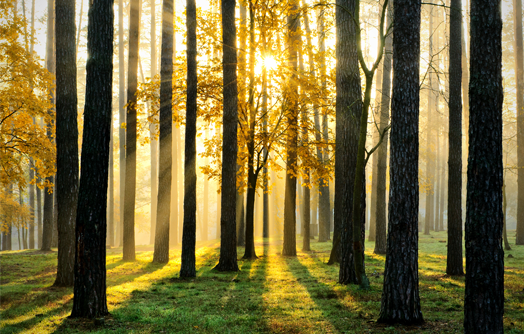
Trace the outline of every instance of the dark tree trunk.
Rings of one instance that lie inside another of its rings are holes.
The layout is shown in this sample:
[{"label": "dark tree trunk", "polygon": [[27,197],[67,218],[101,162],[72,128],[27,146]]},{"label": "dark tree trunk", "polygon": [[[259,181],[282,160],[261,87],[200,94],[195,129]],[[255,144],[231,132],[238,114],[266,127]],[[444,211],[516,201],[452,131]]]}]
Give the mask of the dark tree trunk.
[{"label": "dark tree trunk", "polygon": [[[29,212],[31,216],[29,224],[29,249],[35,249],[35,228],[36,222],[35,199],[35,187],[32,183],[29,186],[29,206],[30,210]],[[29,176],[30,182],[34,177],[33,163],[33,159],[30,159],[30,165]]]},{"label": "dark tree trunk", "polygon": [[378,322],[385,323],[419,324],[423,323],[418,286],[418,219],[419,197],[418,168],[419,142],[419,91],[420,27],[421,2],[406,0],[396,0],[394,6],[395,32],[393,38],[393,79],[391,133],[390,183],[389,218],[384,282],[380,314]]},{"label": "dark tree trunk", "polygon": [[449,275],[463,275],[462,226],[462,104],[461,95],[462,71],[461,56],[462,52],[461,37],[462,32],[461,27],[462,23],[461,12],[462,5],[460,0],[451,0],[450,21],[449,62],[449,135],[448,182],[448,238],[447,261],[446,273]]},{"label": "dark tree trunk", "polygon": [[37,246],[34,248],[41,248],[42,246],[42,192],[40,188],[36,186],[36,203],[35,214],[36,214],[35,218],[37,229]]},{"label": "dark tree trunk", "polygon": [[[377,151],[377,175],[376,218],[376,228],[375,245],[374,254],[386,254],[387,243],[386,214],[386,182],[387,162],[388,140],[388,135],[387,133]],[[380,121],[379,128],[382,133],[389,122],[389,115],[391,96],[391,80],[392,54],[393,48],[392,39],[392,33],[390,30],[390,34],[386,36],[385,45],[385,50],[383,64],[382,94],[380,108]],[[394,1],[390,0],[388,3],[387,14],[387,21],[386,26],[389,30],[393,22],[393,11]]]},{"label": "dark tree trunk", "polygon": [[515,38],[514,49],[516,81],[516,97],[517,119],[517,143],[518,167],[518,183],[517,216],[517,224],[516,245],[524,245],[524,67],[523,44],[522,11],[522,0],[513,0],[513,10],[515,30]]},{"label": "dark tree trunk", "polygon": [[237,129],[238,115],[237,110],[238,104],[237,71],[236,32],[235,19],[235,12],[236,0],[222,0],[223,60],[223,98],[224,102],[223,123],[223,134],[222,195],[221,202],[224,204],[221,209],[221,245],[219,263],[215,268],[220,271],[238,271],[236,242],[237,202],[238,198],[237,191],[237,179],[236,175],[237,167]]},{"label": "dark tree trunk", "polygon": [[247,173],[248,177],[247,194],[245,222],[246,222],[245,253],[243,259],[257,259],[254,243],[254,221],[255,199],[256,190],[258,178],[258,171],[255,171],[255,128],[256,122],[255,91],[255,13],[252,0],[249,5],[250,20],[249,31],[249,95],[248,99],[249,115],[249,136],[247,144],[248,156],[248,168]]},{"label": "dark tree trunk", "polygon": [[167,263],[169,259],[170,210],[171,202],[172,160],[172,101],[173,53],[173,0],[163,0],[162,17],[162,38],[161,61],[160,112],[160,126],[159,139],[160,151],[159,157],[160,165],[158,184],[158,192],[156,230],[153,261],[159,263]]},{"label": "dark tree trunk", "polygon": [[352,203],[354,194],[355,171],[357,161],[360,121],[362,110],[360,73],[359,69],[357,51],[357,40],[356,36],[357,30],[353,17],[356,7],[356,0],[338,0],[336,10],[336,25],[337,29],[336,52],[337,63],[336,70],[336,138],[335,161],[335,204],[334,217],[335,225],[340,228],[341,237],[339,245],[340,249],[340,263],[339,282],[343,284],[358,283],[354,270],[352,243],[353,238],[352,223]]},{"label": "dark tree trunk", "polygon": [[291,71],[286,90],[286,101],[287,107],[286,114],[286,118],[288,126],[287,135],[287,155],[286,166],[285,189],[284,218],[284,235],[282,256],[296,256],[296,211],[297,179],[295,178],[297,166],[298,126],[298,102],[296,97],[298,96],[297,75],[298,47],[300,39],[299,31],[300,25],[297,0],[292,0],[289,5],[287,16],[287,30],[288,62]]},{"label": "dark tree trunk", "polygon": [[[50,251],[51,249],[53,229],[53,194],[46,188],[44,191],[43,224],[42,231],[42,236],[41,251]],[[54,28],[55,24],[54,19],[55,14],[54,7],[54,0],[48,0],[48,10],[47,31],[46,54],[47,61],[46,62],[46,67],[50,73],[55,73],[54,49],[55,51],[54,42]],[[52,124],[46,123],[46,134],[52,141]],[[46,183],[54,183],[54,176],[50,176],[46,178]],[[54,92],[52,92],[51,102],[54,103]]]},{"label": "dark tree trunk", "polygon": [[94,0],[90,3],[88,30],[88,52],[91,56],[87,61],[86,94],[86,102],[84,112],[84,128],[82,152],[82,171],[78,201],[78,213],[76,223],[76,241],[74,297],[71,317],[93,318],[108,315],[106,296],[106,214],[110,140],[112,104],[113,40],[114,21],[113,8],[113,0]]},{"label": "dark tree trunk", "polygon": [[196,134],[197,112],[197,64],[196,60],[197,52],[196,25],[196,4],[195,0],[186,0],[186,7],[187,49],[187,88],[186,111],[186,129],[184,171],[184,215],[182,245],[182,260],[180,273],[180,277],[196,277],[195,258],[196,228],[196,186],[197,182],[196,171]]},{"label": "dark tree trunk", "polygon": [[470,82],[469,86],[470,108],[469,148],[465,235],[466,255],[466,280],[464,308],[464,323],[465,333],[503,333],[504,293],[504,252],[502,248],[503,215],[502,208],[503,167],[502,162],[502,109],[503,97],[502,74],[502,50],[501,43],[502,23],[499,0],[471,0]]},{"label": "dark tree trunk", "polygon": [[136,156],[137,112],[136,107],[137,99],[136,95],[137,87],[138,54],[139,38],[140,14],[140,0],[130,0],[129,29],[128,68],[127,97],[126,139],[126,146],[125,181],[123,243],[123,261],[135,261],[135,208],[136,186]]},{"label": "dark tree trunk", "polygon": [[75,0],[56,0],[56,131],[57,159],[56,188],[56,197],[58,237],[58,262],[55,286],[74,286],[74,234],[77,206],[79,174],[78,158],[77,93],[76,74],[77,76],[76,58]]}]

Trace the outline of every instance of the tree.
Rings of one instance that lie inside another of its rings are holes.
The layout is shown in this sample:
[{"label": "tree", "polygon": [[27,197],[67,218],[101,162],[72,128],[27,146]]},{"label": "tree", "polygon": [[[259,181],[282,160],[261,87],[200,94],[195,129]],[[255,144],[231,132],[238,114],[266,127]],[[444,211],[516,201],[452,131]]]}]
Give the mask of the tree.
[{"label": "tree", "polygon": [[340,236],[338,234],[340,251],[340,261],[339,282],[343,284],[358,283],[358,278],[354,275],[353,252],[351,247],[353,236],[353,224],[358,224],[359,222],[352,221],[352,202],[354,195],[360,200],[360,193],[354,193],[355,171],[357,160],[358,144],[362,110],[360,73],[358,64],[357,43],[357,27],[354,20],[358,15],[358,10],[357,0],[338,0],[336,8],[336,24],[337,28],[336,51],[337,64],[336,69],[336,133],[335,164],[335,195],[334,216],[335,226],[339,226]]},{"label": "tree", "polygon": [[462,104],[461,98],[462,66],[461,62],[462,46],[461,42],[462,36],[461,0],[451,0],[450,20],[449,63],[449,147],[448,169],[449,171],[448,182],[448,238],[447,261],[446,273],[449,275],[463,275],[462,234]]},{"label": "tree", "polygon": [[504,291],[504,253],[502,247],[503,215],[502,206],[503,169],[502,160],[502,107],[503,97],[502,74],[502,21],[499,0],[472,0],[471,8],[470,80],[469,87],[470,115],[468,171],[465,234],[466,256],[466,281],[464,311],[464,323],[465,333],[503,333]]},{"label": "tree", "polygon": [[[53,226],[53,198],[52,189],[50,186],[44,193],[43,233],[41,251],[50,251],[51,249]],[[46,67],[49,72],[55,73],[55,61],[54,52],[55,48],[54,44],[55,12],[54,8],[55,4],[54,0],[48,0],[47,36],[46,41]],[[51,119],[46,122],[47,137],[52,141],[52,128]],[[48,176],[45,181],[45,183],[50,185],[54,183],[53,176]],[[54,103],[54,92],[51,92],[53,105]],[[50,108],[48,113],[53,114],[54,110]]]},{"label": "tree", "polygon": [[56,117],[57,172],[56,179],[57,220],[58,234],[58,262],[55,286],[72,286],[74,282],[74,235],[78,193],[79,168],[78,162],[77,92],[76,77],[77,73],[76,62],[76,47],[75,0],[56,0]]},{"label": "tree", "polygon": [[[149,116],[154,118],[155,121],[150,123],[150,144],[151,166],[150,170],[151,172],[151,212],[150,219],[151,217],[150,234],[150,243],[153,243],[156,236],[157,219],[158,201],[157,202],[159,187],[159,158],[158,153],[159,143],[157,139],[156,123],[158,120],[158,116],[154,114],[152,105],[150,105],[149,112]],[[150,40],[151,60],[151,81],[157,74],[157,53],[156,30],[156,0],[150,0],[151,20]],[[162,20],[165,18],[162,14]]]},{"label": "tree", "polygon": [[110,133],[111,129],[112,76],[113,68],[112,60],[113,54],[113,0],[92,0],[90,4],[88,24],[88,52],[90,56],[87,61],[86,94],[84,114],[84,127],[81,164],[82,172],[79,191],[76,230],[75,278],[73,306],[71,317],[93,318],[108,315],[106,296],[106,220]]},{"label": "tree", "polygon": [[[377,152],[377,173],[376,200],[375,245],[374,254],[386,254],[387,243],[386,232],[386,182],[388,136],[384,135],[384,139]],[[385,38],[385,47],[382,74],[382,81],[380,109],[380,114],[379,133],[383,133],[389,121],[389,113],[391,97],[391,78],[392,56],[393,44],[392,46],[393,1],[389,0],[387,7],[387,21],[386,25],[388,33]]]},{"label": "tree", "polygon": [[221,232],[221,245],[219,262],[215,269],[222,271],[238,271],[236,242],[237,242],[236,234],[237,190],[236,186],[237,182],[236,172],[237,170],[237,124],[238,120],[237,109],[238,102],[237,83],[237,62],[236,39],[235,12],[236,0],[222,0],[222,31],[223,51],[222,55],[223,59],[223,146],[222,181],[221,202],[222,202],[220,226]]},{"label": "tree", "polygon": [[182,260],[181,264],[180,277],[192,277],[196,276],[195,259],[196,227],[196,135],[197,109],[197,64],[196,60],[197,52],[196,25],[196,4],[195,0],[187,0],[186,7],[187,47],[186,49],[187,61],[187,80],[186,121],[184,175],[184,214],[182,244]]},{"label": "tree", "polygon": [[157,216],[154,252],[153,262],[166,263],[169,261],[169,245],[171,186],[172,176],[172,99],[173,91],[172,87],[173,67],[173,0],[164,0],[162,12],[162,35],[161,68],[160,105],[160,156],[158,186]]},{"label": "tree", "polygon": [[[126,129],[120,125],[119,130],[119,164],[120,168],[119,177],[119,192],[120,200],[119,221],[116,233],[117,237],[117,245],[123,245],[123,233],[125,201],[125,188],[126,180],[125,175],[126,167]],[[125,95],[125,71],[124,48],[124,38],[123,15],[124,8],[123,0],[119,0],[119,21],[118,25],[119,29],[118,46],[119,68],[119,123],[122,124],[126,122]]]},{"label": "tree", "polygon": [[284,238],[282,255],[289,256],[296,256],[296,195],[297,181],[296,177],[297,161],[298,129],[298,114],[297,67],[298,54],[297,52],[300,36],[298,32],[300,28],[299,14],[298,9],[298,0],[293,0],[289,2],[287,18],[287,42],[288,48],[288,64],[290,72],[290,77],[286,89],[285,105],[288,128],[287,139],[287,157],[286,166],[285,189],[284,226]]},{"label": "tree", "polygon": [[518,171],[518,192],[517,215],[517,226],[516,245],[524,245],[524,65],[523,46],[522,11],[522,0],[513,0],[513,10],[515,29],[515,42],[514,46],[515,52],[516,95],[517,121],[517,139]]},{"label": "tree", "polygon": [[393,13],[394,20],[393,53],[393,78],[391,130],[390,156],[390,198],[389,203],[387,247],[383,290],[380,314],[378,322],[387,323],[419,324],[424,322],[421,310],[418,286],[418,218],[419,196],[418,167],[419,141],[419,95],[420,23],[421,1],[403,0],[395,0]]},{"label": "tree", "polygon": [[136,186],[136,152],[137,116],[136,107],[137,99],[136,95],[137,87],[138,51],[138,46],[140,19],[140,0],[130,0],[130,6],[129,29],[129,49],[127,95],[126,141],[126,163],[124,199],[125,203],[124,207],[123,252],[123,259],[126,261],[135,261],[135,208]]}]

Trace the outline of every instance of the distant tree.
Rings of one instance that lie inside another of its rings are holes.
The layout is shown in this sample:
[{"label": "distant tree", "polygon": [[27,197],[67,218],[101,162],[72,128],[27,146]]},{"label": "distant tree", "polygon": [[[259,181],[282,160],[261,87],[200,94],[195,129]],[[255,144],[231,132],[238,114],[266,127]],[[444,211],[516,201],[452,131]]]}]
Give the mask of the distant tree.
[{"label": "distant tree", "polygon": [[219,262],[215,269],[222,271],[238,271],[236,242],[237,243],[236,231],[237,209],[237,179],[236,175],[237,169],[237,127],[238,117],[237,113],[238,103],[237,72],[236,30],[235,21],[235,12],[236,0],[222,0],[221,5],[222,10],[223,72],[223,150],[221,202],[222,202],[220,226],[221,232],[221,245]]},{"label": "distant tree", "polygon": [[[123,233],[125,201],[125,186],[126,180],[125,175],[126,167],[126,129],[120,125],[119,130],[119,170],[119,198],[120,202],[119,211],[119,220],[116,232],[116,245],[123,245]],[[121,124],[126,123],[126,117],[127,115],[125,105],[126,98],[125,93],[125,68],[124,45],[124,38],[123,15],[124,7],[123,0],[119,0],[119,21],[118,25],[119,33],[118,41],[119,85],[119,102],[118,106],[119,110],[119,123]]]},{"label": "distant tree", "polygon": [[123,249],[123,259],[126,261],[135,261],[135,208],[136,186],[136,163],[137,107],[136,109],[137,99],[136,95],[137,87],[138,53],[139,39],[140,13],[140,0],[131,0],[130,2],[128,64],[127,103],[126,134],[126,156],[125,171],[124,210]]},{"label": "distant tree", "polygon": [[[387,243],[386,232],[386,183],[387,161],[388,135],[385,135],[382,143],[379,147],[377,153],[377,171],[376,204],[375,243],[374,254],[386,254]],[[391,97],[391,80],[392,58],[393,44],[392,46],[393,32],[392,26],[393,20],[393,11],[394,1],[390,0],[387,7],[387,20],[386,26],[389,32],[386,36],[382,74],[382,81],[380,109],[380,115],[379,132],[382,133],[385,129],[389,121],[389,116]]]},{"label": "distant tree", "polygon": [[515,30],[515,42],[514,46],[515,52],[514,56],[515,60],[516,88],[517,127],[517,146],[518,168],[518,189],[517,212],[517,226],[516,245],[524,245],[524,66],[523,43],[522,12],[522,0],[513,0],[513,10]]},{"label": "distant tree", "polygon": [[[336,50],[337,65],[336,70],[336,131],[335,166],[335,195],[334,216],[335,226],[339,227],[341,233],[337,237],[340,249],[340,261],[339,282],[343,284],[358,283],[358,279],[355,275],[353,260],[352,242],[353,238],[353,224],[358,222],[352,222],[353,196],[360,198],[360,193],[354,193],[355,172],[359,138],[360,120],[362,111],[361,88],[361,82],[357,49],[357,27],[354,20],[358,15],[356,11],[358,0],[338,0],[336,8],[336,25],[337,29]],[[334,242],[333,249],[337,246]]]},{"label": "distant tree", "polygon": [[[41,251],[50,251],[51,249],[53,226],[53,199],[52,188],[49,188],[44,191],[43,223],[43,229]],[[47,34],[46,43],[46,67],[49,72],[55,73],[55,61],[54,52],[55,48],[54,44],[55,12],[54,8],[55,4],[54,0],[48,0]],[[47,133],[47,137],[52,141],[52,125],[50,120],[46,123]],[[54,184],[54,176],[48,176],[45,181],[48,184]],[[54,103],[54,92],[51,92],[52,103]],[[50,110],[50,114],[55,111]]]},{"label": "distant tree", "polygon": [[87,61],[86,93],[84,115],[84,127],[81,164],[82,168],[78,201],[76,228],[75,278],[73,306],[71,317],[93,318],[107,315],[106,286],[106,214],[109,160],[109,151],[111,124],[112,103],[113,41],[114,20],[113,9],[113,0],[92,0],[90,4],[88,24],[88,52],[90,56]]},{"label": "distant tree", "polygon": [[[156,122],[158,121],[158,115],[154,115],[153,108],[149,106],[149,117],[154,118],[154,122],[150,122],[149,131],[150,129],[150,154],[151,166],[150,170],[151,176],[151,205],[150,238],[150,244],[154,243],[157,234],[155,233],[157,224],[158,197],[159,177],[159,155],[158,157],[159,142],[157,138]],[[150,27],[151,72],[151,81],[157,74],[157,52],[156,29],[156,0],[151,0],[150,3],[151,20]]]},{"label": "distant tree", "polygon": [[464,323],[465,333],[503,333],[504,293],[504,252],[502,246],[503,218],[502,203],[503,172],[502,157],[502,110],[503,96],[502,73],[502,20],[499,0],[472,0],[471,5],[470,82],[469,84],[470,114],[468,171],[465,234],[466,262],[466,273],[464,311]]},{"label": "distant tree", "polygon": [[74,286],[74,235],[78,193],[79,169],[78,163],[77,88],[76,78],[77,74],[76,61],[76,49],[75,0],[56,0],[56,102],[56,134],[57,156],[56,188],[58,241],[58,262],[55,286]]},{"label": "distant tree", "polygon": [[197,64],[196,60],[197,52],[196,25],[196,4],[195,0],[187,0],[186,7],[187,49],[186,47],[187,61],[187,88],[186,111],[185,155],[184,166],[184,214],[182,244],[182,259],[181,264],[180,277],[192,277],[196,276],[195,259],[196,227],[196,185],[197,181],[196,174],[196,134],[197,112]]},{"label": "distant tree", "polygon": [[166,263],[169,261],[169,246],[170,216],[172,169],[172,110],[173,90],[172,86],[173,68],[173,0],[164,0],[162,12],[162,38],[161,61],[160,108],[160,153],[159,151],[160,166],[158,182],[158,192],[156,230],[153,262]]},{"label": "distant tree", "polygon": [[419,197],[418,166],[419,144],[419,95],[420,25],[421,1],[395,0],[394,6],[393,67],[392,115],[391,119],[390,195],[389,203],[387,248],[381,309],[378,322],[385,323],[419,324],[424,322],[420,306],[418,283],[418,219]]},{"label": "distant tree", "polygon": [[449,171],[448,182],[448,238],[447,261],[446,273],[449,275],[463,275],[462,228],[462,105],[461,96],[462,70],[461,57],[462,53],[461,34],[462,36],[461,0],[451,0],[450,20],[449,63],[449,147],[448,169]]},{"label": "distant tree", "polygon": [[287,17],[287,38],[286,42],[288,47],[288,65],[291,72],[289,78],[286,89],[286,118],[288,126],[287,135],[287,151],[286,166],[285,189],[284,218],[284,238],[282,255],[289,256],[296,256],[296,198],[297,180],[296,176],[297,168],[298,122],[298,99],[297,74],[298,48],[300,37],[299,33],[300,25],[298,7],[298,0],[293,0],[289,2]]}]

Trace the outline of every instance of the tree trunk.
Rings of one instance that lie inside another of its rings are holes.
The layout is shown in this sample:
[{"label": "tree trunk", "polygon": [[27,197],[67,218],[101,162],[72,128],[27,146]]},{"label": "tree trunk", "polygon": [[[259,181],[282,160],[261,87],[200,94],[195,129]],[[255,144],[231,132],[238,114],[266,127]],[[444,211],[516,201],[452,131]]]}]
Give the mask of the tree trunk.
[{"label": "tree trunk", "polygon": [[153,262],[162,263],[167,263],[169,259],[170,214],[171,198],[172,170],[172,108],[173,92],[172,88],[173,66],[173,0],[163,0],[162,15],[162,38],[161,61],[160,111],[160,124],[159,141],[160,147],[159,164],[160,168],[158,182],[158,196],[157,215]]},{"label": "tree trunk", "polygon": [[421,3],[407,0],[396,0],[394,6],[395,32],[393,38],[393,79],[391,131],[390,186],[388,237],[381,310],[378,322],[391,324],[398,323],[410,325],[423,323],[418,286],[418,219],[419,197],[418,166],[419,144],[419,95],[420,23]]},{"label": "tree trunk", "polygon": [[298,7],[298,0],[292,0],[289,5],[287,16],[287,30],[288,62],[291,71],[286,90],[286,101],[287,107],[286,114],[286,118],[288,126],[287,137],[287,155],[286,166],[285,189],[284,218],[284,235],[282,256],[296,256],[296,210],[297,180],[295,176],[297,168],[298,124],[298,104],[297,97],[298,93],[297,78],[297,65],[298,55],[297,51],[300,38],[299,32],[300,26]]},{"label": "tree trunk", "polygon": [[[44,251],[50,251],[51,249],[53,229],[53,195],[47,187],[44,191],[43,226],[41,250]],[[46,67],[50,73],[55,73],[54,49],[55,51],[54,42],[54,29],[55,23],[54,19],[55,15],[54,4],[54,0],[48,0],[47,40],[46,45]],[[52,123],[46,123],[46,134],[52,142]],[[54,183],[54,176],[50,176],[46,178],[46,183]],[[52,92],[51,103],[55,102],[54,92]]]},{"label": "tree trunk", "polygon": [[186,111],[186,130],[184,172],[184,189],[184,216],[183,229],[182,252],[182,260],[180,273],[180,277],[196,277],[195,258],[196,228],[196,186],[197,182],[196,171],[196,134],[197,112],[197,64],[196,60],[197,52],[196,25],[196,4],[195,0],[187,0],[186,5],[187,50],[186,48],[187,60],[187,88]]},{"label": "tree trunk", "polygon": [[[386,254],[387,243],[386,212],[386,181],[387,163],[388,141],[388,134],[386,134],[381,145],[379,147],[377,153],[377,176],[376,233],[374,254]],[[386,36],[385,45],[385,49],[383,65],[382,95],[380,109],[380,121],[379,128],[382,133],[384,131],[389,122],[389,114],[391,98],[391,80],[393,41],[392,31]],[[391,28],[393,21],[393,11],[394,1],[391,0],[388,2],[386,27]]]},{"label": "tree trunk", "polygon": [[[158,203],[159,179],[159,158],[158,154],[159,146],[159,142],[157,138],[156,125],[153,121],[150,125],[150,152],[151,166],[150,170],[151,174],[151,211],[150,244],[154,243],[156,236],[155,232],[157,224]],[[151,81],[157,74],[157,57],[156,34],[156,11],[155,0],[151,0],[151,31],[150,38],[151,60]],[[149,105],[149,111],[150,117],[153,112],[152,105]],[[157,122],[159,120],[159,116],[155,114],[154,118]],[[164,14],[162,12],[162,20]]]},{"label": "tree trunk", "polygon": [[221,214],[221,245],[219,262],[215,269],[222,271],[238,271],[236,241],[236,227],[237,213],[236,209],[237,189],[237,179],[236,175],[237,167],[237,127],[238,117],[237,110],[238,104],[237,73],[236,29],[235,22],[235,12],[236,0],[222,0],[222,13],[223,67],[223,98],[224,102],[223,125],[223,144],[222,183],[221,202],[224,203]]},{"label": "tree trunk", "polygon": [[517,224],[516,245],[524,245],[524,67],[523,44],[522,11],[522,0],[513,0],[513,10],[515,30],[514,56],[515,60],[516,88],[517,127],[517,143],[518,169],[518,188],[517,211]]},{"label": "tree trunk", "polygon": [[42,192],[40,188],[36,186],[36,205],[35,212],[36,214],[35,218],[37,229],[37,245],[38,246],[34,247],[39,249],[42,248]]},{"label": "tree trunk", "polygon": [[466,255],[466,272],[464,314],[464,325],[465,333],[503,333],[504,293],[504,253],[502,247],[503,215],[502,206],[503,167],[502,162],[502,109],[503,97],[502,74],[502,49],[501,44],[502,23],[499,0],[471,0],[471,20],[470,69],[470,118],[468,170],[465,235]]},{"label": "tree trunk", "polygon": [[[126,169],[126,129],[120,125],[119,130],[119,205],[119,219],[116,231],[116,245],[123,246],[123,229],[125,205],[125,187],[126,179],[125,175]],[[118,40],[119,74],[119,123],[122,124],[126,122],[126,110],[125,106],[126,102],[125,91],[126,91],[125,82],[125,68],[124,45],[124,34],[123,15],[124,7],[123,0],[119,0],[119,35]]]},{"label": "tree trunk", "polygon": [[[329,178],[320,178],[319,183],[319,242],[324,242],[330,239],[330,219],[331,215],[329,185]],[[324,8],[320,8],[317,23],[317,28],[319,32],[319,65],[322,90],[325,91],[327,85],[326,80],[327,76],[326,72],[327,70],[325,54],[326,50],[325,41],[326,37],[324,13]],[[328,120],[326,108],[321,108],[322,120],[322,130],[321,130],[323,142],[326,147],[322,148],[321,159],[324,165],[327,165],[329,160],[329,149],[327,145],[329,141],[328,134]],[[335,227],[334,241],[338,232],[338,227]],[[338,252],[335,260],[338,262]]]},{"label": "tree trunk", "polygon": [[125,166],[126,170],[125,177],[124,215],[123,244],[123,261],[135,261],[135,208],[136,186],[136,156],[137,112],[136,107],[137,99],[136,95],[137,87],[137,75],[139,51],[139,37],[140,15],[140,0],[130,0],[128,64],[127,101],[126,136],[126,161]]},{"label": "tree trunk", "polygon": [[462,226],[462,114],[461,85],[463,80],[462,75],[462,26],[461,11],[462,5],[461,0],[451,0],[450,21],[449,64],[449,146],[448,169],[448,237],[447,262],[446,273],[449,275],[463,275]]},{"label": "tree trunk", "polygon": [[75,0],[56,0],[56,118],[57,167],[56,180],[56,195],[58,238],[58,262],[55,286],[74,286],[74,235],[78,195],[79,170],[78,161],[77,92],[76,75],[77,75],[76,60]]},{"label": "tree trunk", "polygon": [[336,23],[337,28],[336,51],[337,64],[336,69],[336,131],[335,166],[335,208],[334,212],[335,230],[340,227],[340,263],[339,282],[343,284],[358,283],[354,270],[352,243],[353,237],[352,206],[353,196],[357,195],[360,200],[359,194],[354,194],[355,170],[357,162],[357,156],[359,137],[360,120],[362,111],[361,94],[361,85],[357,51],[357,30],[353,18],[356,8],[356,0],[337,0]]},{"label": "tree trunk", "polygon": [[82,152],[82,171],[78,201],[78,213],[76,223],[76,242],[74,296],[71,317],[94,318],[108,315],[106,295],[106,213],[111,123],[112,104],[113,40],[113,0],[93,0],[90,5],[88,29],[88,52],[91,56],[87,61],[86,94],[86,102],[84,112],[84,128]]},{"label": "tree trunk", "polygon": [[112,105],[111,123],[110,136],[110,142],[109,163],[108,200],[107,207],[108,205],[107,216],[107,236],[106,245],[110,247],[114,246],[114,190],[114,154],[113,145],[114,141],[113,130],[113,118],[114,106]]}]

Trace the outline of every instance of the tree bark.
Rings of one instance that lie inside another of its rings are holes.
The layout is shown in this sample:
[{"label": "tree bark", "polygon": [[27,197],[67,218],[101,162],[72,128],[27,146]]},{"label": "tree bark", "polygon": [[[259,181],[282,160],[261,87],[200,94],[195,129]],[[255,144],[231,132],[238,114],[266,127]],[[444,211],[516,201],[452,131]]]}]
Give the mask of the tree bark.
[{"label": "tree bark", "polygon": [[235,18],[235,12],[236,0],[222,0],[222,29],[223,51],[222,55],[223,59],[223,99],[224,103],[223,122],[223,144],[222,183],[221,201],[224,205],[221,209],[221,245],[219,262],[215,269],[221,271],[238,271],[236,242],[237,198],[237,179],[236,175],[237,167],[237,152],[238,148],[237,141],[238,104],[237,71],[236,33]]},{"label": "tree bark", "polygon": [[451,0],[450,7],[450,22],[449,61],[449,142],[448,169],[448,238],[447,261],[446,273],[449,275],[463,275],[462,222],[462,104],[461,95],[462,73],[462,0]]},{"label": "tree bark", "polygon": [[136,95],[137,87],[137,77],[139,50],[138,51],[139,39],[140,13],[140,0],[130,0],[129,29],[128,68],[127,99],[126,138],[126,156],[125,191],[123,242],[123,261],[135,261],[135,208],[136,186],[136,145],[137,123],[137,114],[136,107],[137,99]]},{"label": "tree bark", "polygon": [[418,219],[419,197],[418,166],[419,144],[419,95],[420,23],[421,3],[417,1],[403,0],[396,0],[394,6],[395,32],[393,38],[393,69],[394,73],[392,99],[391,137],[389,221],[388,228],[387,248],[381,309],[378,322],[391,324],[398,323],[409,325],[423,323],[418,286]]},{"label": "tree bark", "polygon": [[187,88],[186,111],[186,130],[184,172],[184,213],[182,251],[182,260],[180,273],[180,277],[196,277],[195,258],[196,228],[196,186],[197,182],[196,171],[196,134],[197,112],[197,64],[196,60],[197,52],[196,25],[196,4],[195,0],[186,0],[186,7],[187,49],[186,48],[187,60]]},{"label": "tree bark", "polygon": [[55,286],[74,286],[74,235],[78,195],[79,170],[78,161],[77,90],[76,77],[77,73],[76,60],[75,0],[56,0],[56,117],[56,134],[57,156],[56,188],[58,240],[58,262]]},{"label": "tree bark", "polygon": [[300,25],[297,0],[291,0],[288,8],[287,19],[288,66],[291,71],[289,80],[286,89],[286,118],[288,126],[287,137],[287,153],[286,166],[285,189],[284,218],[284,238],[282,255],[287,256],[296,256],[296,206],[297,184],[296,174],[297,170],[298,120],[298,104],[297,97],[298,93],[297,78],[297,65],[298,55],[297,51],[300,37],[299,33]]},{"label": "tree bark", "polygon": [[76,223],[76,243],[74,296],[71,317],[93,318],[107,315],[106,288],[106,213],[111,122],[112,104],[113,42],[114,19],[113,10],[113,0],[94,0],[90,3],[88,30],[88,53],[92,56],[87,60],[86,95],[86,102],[84,112],[84,128],[82,152],[82,171],[78,201],[78,213]]},{"label": "tree bark", "polygon": [[335,225],[340,227],[341,238],[339,243],[340,251],[340,263],[339,282],[342,284],[359,283],[354,271],[352,243],[353,237],[352,204],[353,196],[360,196],[354,193],[355,174],[362,109],[360,72],[358,63],[357,46],[357,28],[354,21],[356,6],[356,0],[337,0],[336,23],[337,28],[336,51],[337,64],[336,69],[336,137],[335,160],[335,204],[334,217]]},{"label": "tree bark", "polygon": [[172,109],[173,91],[172,87],[173,67],[173,0],[163,0],[162,15],[162,38],[161,61],[160,111],[160,123],[159,142],[160,146],[159,165],[158,192],[156,228],[153,262],[162,263],[167,263],[169,259],[170,212],[171,200],[172,166]]},{"label": "tree bark", "polygon": [[504,252],[502,248],[503,215],[502,208],[503,167],[502,162],[502,110],[503,96],[502,73],[502,23],[499,0],[471,0],[470,84],[469,82],[470,111],[469,148],[465,235],[466,255],[466,272],[464,314],[464,325],[465,333],[503,333],[504,293]]}]

